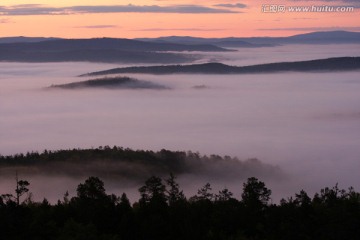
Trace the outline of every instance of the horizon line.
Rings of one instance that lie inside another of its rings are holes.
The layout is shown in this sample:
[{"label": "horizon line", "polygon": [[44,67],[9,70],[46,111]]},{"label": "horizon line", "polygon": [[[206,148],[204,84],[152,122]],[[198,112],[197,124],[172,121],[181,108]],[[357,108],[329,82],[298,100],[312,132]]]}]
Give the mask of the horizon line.
[{"label": "horizon line", "polygon": [[0,36],[0,40],[2,38],[47,38],[52,39],[50,38],[61,39],[101,39],[105,38],[114,39],[131,39],[135,40],[140,39],[152,39],[168,37],[190,37],[194,38],[213,39],[234,38],[274,38],[289,37],[306,34],[314,33],[318,33],[339,32],[360,33],[360,31],[337,30],[332,30],[324,31],[319,30],[321,31],[313,31],[305,32],[297,34],[281,36],[252,36],[248,37],[238,36],[233,35],[225,37],[200,37],[188,35],[165,35],[154,37],[138,37],[134,38],[118,37],[109,37],[105,36],[101,37],[78,38],[68,38],[49,36],[22,36],[24,35],[16,36]]}]

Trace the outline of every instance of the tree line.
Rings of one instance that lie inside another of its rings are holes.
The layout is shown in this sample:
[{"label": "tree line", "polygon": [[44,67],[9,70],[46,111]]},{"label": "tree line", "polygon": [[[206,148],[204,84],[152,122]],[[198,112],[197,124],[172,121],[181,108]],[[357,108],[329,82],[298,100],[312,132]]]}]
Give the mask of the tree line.
[{"label": "tree line", "polygon": [[[231,181],[235,178],[239,180],[239,175],[244,181],[246,177],[255,176],[270,176],[274,178],[280,178],[285,175],[279,167],[264,163],[256,159],[240,160],[235,157],[214,155],[202,155],[198,152],[184,151],[172,151],[164,149],[159,151],[141,150],[136,150],[115,146],[101,146],[96,148],[86,149],[45,150],[41,152],[30,152],[4,156],[0,154],[0,170],[12,168],[14,171],[20,167],[25,174],[35,174],[44,173],[53,175],[80,177],[85,178],[89,176],[95,176],[105,179],[112,179],[119,178],[136,181],[138,185],[145,181],[147,177],[154,175],[165,177],[171,172],[178,176],[184,174],[208,175],[208,176],[225,178]],[[11,171],[4,171],[0,173],[6,174]]]},{"label": "tree line", "polygon": [[230,190],[225,188],[216,193],[212,192],[211,183],[206,183],[194,196],[187,198],[178,184],[175,175],[171,174],[167,179],[152,175],[139,189],[140,198],[132,204],[125,193],[120,196],[106,193],[104,183],[99,177],[90,177],[77,186],[76,196],[71,197],[66,192],[63,198],[56,203],[51,204],[45,199],[41,202],[34,202],[29,194],[30,182],[16,178],[16,185],[14,193],[2,194],[0,198],[0,231],[2,239],[21,239],[90,240],[94,239],[113,240],[132,239],[130,240],[191,239],[237,240],[274,239],[360,239],[360,194],[351,187],[347,190],[339,189],[337,185],[331,188],[325,188],[311,197],[303,190],[293,196],[282,200],[277,204],[271,203],[271,190],[267,188],[265,183],[254,177],[249,178],[243,183],[241,199],[236,199]]},{"label": "tree line", "polygon": [[96,72],[89,73],[82,76],[93,76],[111,74],[128,74],[132,73],[143,74],[253,74],[266,73],[289,72],[293,71],[300,72],[327,71],[327,72],[338,71],[351,71],[360,69],[360,57],[334,57],[336,58],[319,59],[303,61],[289,62],[279,62],[263,64],[259,64],[246,66],[233,66],[215,62],[198,64],[176,65],[139,66],[117,68]]}]

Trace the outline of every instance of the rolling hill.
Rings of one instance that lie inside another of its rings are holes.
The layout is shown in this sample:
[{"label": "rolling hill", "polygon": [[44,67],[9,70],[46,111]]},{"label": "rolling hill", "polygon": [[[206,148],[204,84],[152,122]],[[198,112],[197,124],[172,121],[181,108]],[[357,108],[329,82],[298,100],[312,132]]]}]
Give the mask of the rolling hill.
[{"label": "rolling hill", "polygon": [[300,72],[327,71],[337,71],[360,70],[360,57],[342,57],[338,58],[333,58],[312,60],[308,61],[288,62],[283,62],[245,66],[231,66],[220,63],[207,63],[203,64],[181,65],[146,66],[117,68],[85,74],[81,76],[90,76],[111,74],[128,73],[164,74],[178,74],[182,73],[205,74],[239,74],[262,73],[287,72],[291,71]]},{"label": "rolling hill", "polygon": [[144,42],[135,40],[127,39],[98,38],[92,39],[63,39],[39,41],[39,39],[32,39],[34,42],[29,39],[18,39],[23,42],[2,43],[0,38],[0,61],[29,62],[50,62],[73,61],[106,62],[139,63],[181,63],[193,61],[196,56],[189,54],[181,54],[180,52],[204,51],[209,52],[220,52],[229,50],[220,47],[207,44],[190,45],[171,43],[160,43]]},{"label": "rolling hill", "polygon": [[127,77],[114,77],[112,78],[102,78],[84,81],[68,83],[69,84],[52,85],[48,88],[54,89],[52,88],[69,89],[97,88],[118,89],[169,89],[166,87],[152,82],[139,80]]},{"label": "rolling hill", "polygon": [[238,37],[216,38],[202,38],[186,36],[174,36],[155,38],[141,38],[138,40],[153,42],[173,43],[186,44],[210,44],[215,45],[221,47],[269,47],[278,45],[289,44],[360,44],[360,32],[340,31],[320,31],[318,32],[314,32],[285,37]]}]

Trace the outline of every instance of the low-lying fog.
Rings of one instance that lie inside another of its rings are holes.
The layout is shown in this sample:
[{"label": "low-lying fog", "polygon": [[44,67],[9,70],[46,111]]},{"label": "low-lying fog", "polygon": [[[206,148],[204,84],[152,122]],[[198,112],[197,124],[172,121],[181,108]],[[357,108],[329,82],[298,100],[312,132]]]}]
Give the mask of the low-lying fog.
[{"label": "low-lying fog", "polygon": [[[120,65],[84,63],[10,63],[2,62],[0,66],[0,154],[5,155],[45,149],[82,148],[97,147],[101,145],[115,145],[139,149],[159,150],[163,148],[171,150],[190,150],[204,154],[214,154],[236,156],[240,159],[258,158],[263,163],[280,166],[287,178],[266,177],[266,183],[273,191],[274,200],[290,196],[304,188],[311,194],[326,186],[334,186],[337,182],[342,189],[353,185],[356,191],[360,190],[360,80],[360,72],[324,73],[292,73],[237,75],[127,75],[135,78],[167,86],[171,90],[119,90],[113,89],[55,90],[43,89],[51,85],[87,80],[76,76],[83,73],[113,68]],[[66,190],[74,193],[76,186],[85,179],[56,178],[44,179],[43,175],[25,176],[31,183],[30,189],[37,200],[47,196],[51,200],[59,199]],[[296,60],[297,56],[307,55],[299,49],[288,55],[283,55],[290,46],[273,48],[270,56],[263,56],[264,48],[238,52],[223,56],[230,64],[241,65],[280,60]],[[216,190],[226,186],[239,198],[243,178],[223,181],[209,177],[181,176],[179,180],[188,195],[192,195],[208,181],[214,185]],[[108,193],[128,192],[133,200],[140,196],[135,192],[139,185],[121,185],[106,181]],[[14,179],[0,176],[0,194],[13,190]],[[328,46],[320,48],[329,53],[328,57],[341,55],[341,51],[350,47],[342,44],[337,50]],[[360,50],[352,50],[342,56],[360,56]],[[312,54],[304,58],[321,58],[328,53]],[[312,46],[316,51],[320,46]]]},{"label": "low-lying fog", "polygon": [[211,61],[212,62],[219,62],[239,66],[244,66],[248,65],[288,61],[302,61],[335,57],[356,56],[360,56],[360,44],[338,44],[316,45],[308,45],[290,44],[276,47],[248,48],[235,48],[236,52],[229,52],[225,54],[220,52],[208,53],[199,52],[198,55],[203,56],[203,58],[198,61],[199,63]]}]

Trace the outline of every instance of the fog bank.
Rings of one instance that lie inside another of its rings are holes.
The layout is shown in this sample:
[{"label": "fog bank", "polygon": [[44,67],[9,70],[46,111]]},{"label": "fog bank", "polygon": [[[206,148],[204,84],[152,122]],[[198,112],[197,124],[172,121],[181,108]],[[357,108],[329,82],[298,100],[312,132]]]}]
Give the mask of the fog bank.
[{"label": "fog bank", "polygon": [[[139,149],[159,150],[165,148],[171,150],[198,151],[202,154],[214,154],[236,156],[242,159],[257,158],[264,163],[279,166],[288,176],[286,181],[272,181],[266,182],[276,195],[289,196],[303,188],[311,193],[325,186],[333,186],[337,181],[342,189],[353,185],[356,190],[360,189],[360,178],[358,173],[360,169],[360,83],[359,72],[321,73],[254,74],[237,76],[209,75],[171,75],[167,76],[129,75],[140,80],[149,81],[172,88],[166,91],[146,90],[127,90],[89,89],[69,91],[44,91],[43,88],[55,84],[64,84],[79,81],[75,76],[88,72],[101,70],[120,66],[101,64],[77,63],[25,64],[21,63],[0,63],[0,117],[0,154],[4,155],[49,149],[88,148],[104,145],[115,145]],[[289,48],[273,48],[268,58],[267,51],[260,49],[252,49],[258,53],[249,52],[228,53],[222,57],[234,65],[241,65],[239,61],[250,64],[275,59],[281,60],[307,58],[345,55],[350,52],[349,46],[341,45],[338,49],[327,46],[313,46],[314,52],[304,52],[300,49],[284,53]],[[185,184],[189,192],[200,187],[208,181],[214,184],[219,181],[208,176],[195,180],[191,176],[179,179]],[[49,181],[39,180],[39,183],[64,182],[64,185],[76,187],[80,178],[70,184],[69,180],[55,178]],[[124,188],[116,188],[117,183],[109,183],[109,190],[120,191]],[[233,180],[233,187],[239,189],[243,181]],[[219,183],[228,186],[232,191],[230,181]],[[40,192],[47,191],[47,186],[42,186]],[[34,187],[36,180],[29,179]],[[356,49],[352,49],[353,54],[359,54]]]}]

